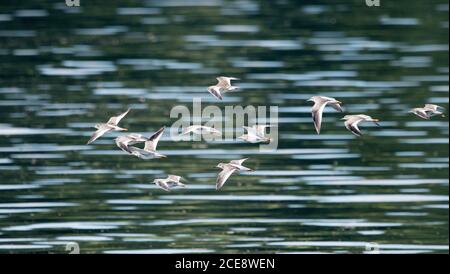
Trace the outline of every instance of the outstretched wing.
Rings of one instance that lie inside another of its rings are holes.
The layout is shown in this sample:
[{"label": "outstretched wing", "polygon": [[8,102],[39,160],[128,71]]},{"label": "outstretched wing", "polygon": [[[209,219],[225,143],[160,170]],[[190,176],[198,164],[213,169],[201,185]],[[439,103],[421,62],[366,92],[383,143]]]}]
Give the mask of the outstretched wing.
[{"label": "outstretched wing", "polygon": [[145,145],[144,150],[151,151],[156,151],[157,146],[160,139],[164,132],[165,128],[166,127],[163,127],[160,129],[151,136],[145,143]]},{"label": "outstretched wing", "polygon": [[430,115],[428,114],[426,110],[422,109],[417,109],[415,110],[414,111],[414,115],[415,113],[418,117],[428,120],[430,119]]},{"label": "outstretched wing", "polygon": [[362,134],[359,128],[358,127],[358,123],[362,121],[363,119],[356,117],[354,118],[352,118],[346,121],[345,122],[345,127],[355,135],[359,137],[362,135]]},{"label": "outstretched wing", "polygon": [[165,181],[161,180],[157,180],[156,182],[155,180],[155,184],[164,190],[168,192],[170,191],[170,187],[169,186]]},{"label": "outstretched wing", "polygon": [[264,137],[265,136],[265,132],[266,128],[270,128],[272,126],[268,125],[256,125],[255,127],[257,135],[261,137]]},{"label": "outstretched wing", "polygon": [[323,111],[327,103],[327,102],[320,101],[316,101],[312,109],[312,116],[314,123],[315,128],[317,133],[320,134],[322,119]]},{"label": "outstretched wing", "polygon": [[194,126],[190,126],[185,128],[181,134],[181,135],[185,135],[191,133],[191,132],[195,132],[197,129],[201,127],[202,126],[195,125]]},{"label": "outstretched wing", "polygon": [[108,124],[114,125],[117,126],[120,121],[128,114],[131,109],[128,109],[127,111],[117,116],[111,117],[107,123]]},{"label": "outstretched wing", "polygon": [[91,137],[89,141],[87,142],[88,146],[90,144],[102,136],[106,133],[111,130],[111,128],[105,125],[101,127],[91,136]]},{"label": "outstretched wing", "polygon": [[181,176],[171,175],[169,175],[167,179],[170,181],[174,182],[179,183],[182,178]]},{"label": "outstretched wing", "polygon": [[115,140],[117,146],[124,151],[128,153],[131,153],[131,151],[129,147],[128,146],[128,141],[129,139],[125,137],[126,138],[120,138],[120,137]]},{"label": "outstretched wing", "polygon": [[221,87],[217,86],[211,86],[213,87],[209,87],[208,90],[212,95],[218,99],[223,100],[223,96],[222,96],[220,91]]},{"label": "outstretched wing", "polygon": [[218,81],[217,87],[218,86],[219,86],[225,89],[229,89],[231,86],[231,80],[238,80],[240,79],[233,77],[229,77],[221,76],[216,78]]},{"label": "outstretched wing", "polygon": [[235,160],[230,161],[230,164],[237,165],[241,166],[247,159],[248,161],[248,158],[243,158],[245,159]]},{"label": "outstretched wing", "polygon": [[227,180],[236,170],[235,168],[229,167],[225,167],[218,175],[216,182],[216,190],[219,190],[224,185]]},{"label": "outstretched wing", "polygon": [[332,107],[334,109],[339,112],[343,112],[343,110],[340,104],[336,103],[329,103],[328,105]]}]

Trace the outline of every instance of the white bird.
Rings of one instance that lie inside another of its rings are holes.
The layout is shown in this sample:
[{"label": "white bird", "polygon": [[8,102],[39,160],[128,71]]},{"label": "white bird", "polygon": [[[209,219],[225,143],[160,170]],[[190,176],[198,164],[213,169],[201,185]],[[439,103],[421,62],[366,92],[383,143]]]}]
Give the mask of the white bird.
[{"label": "white bird", "polygon": [[340,112],[344,112],[343,111],[341,107],[342,102],[339,101],[334,98],[322,96],[314,96],[307,100],[315,103],[312,108],[312,117],[314,122],[315,128],[317,133],[320,134],[322,119],[323,112],[325,107],[328,105]]},{"label": "white bird", "polygon": [[131,151],[129,147],[129,145],[143,142],[147,141],[147,138],[143,137],[141,134],[131,133],[131,134],[124,136],[120,136],[115,139],[115,142],[118,147],[124,151],[128,153],[131,153]]},{"label": "white bird", "polygon": [[216,182],[216,190],[219,190],[225,183],[230,176],[236,171],[254,171],[242,165],[248,158],[244,158],[246,159],[236,160],[231,161],[228,163],[218,163],[217,167],[222,169],[222,170],[218,175]]},{"label": "white bird", "polygon": [[432,117],[436,115],[441,115],[442,117],[446,117],[445,116],[443,112],[445,111],[445,108],[442,107],[437,105],[431,104],[424,104],[426,105],[422,108],[414,108],[409,111],[411,113],[412,113],[421,118],[429,120]]},{"label": "white bird", "polygon": [[204,132],[217,136],[221,136],[222,134],[220,131],[214,128],[206,126],[198,125],[192,125],[194,126],[190,126],[184,129],[181,135],[186,135],[192,133],[201,135]]},{"label": "white bird", "polygon": [[240,88],[236,86],[232,86],[231,81],[234,80],[239,80],[239,78],[221,76],[216,78],[219,81],[216,85],[208,87],[208,90],[212,95],[221,100],[223,99],[223,97],[222,93],[235,90]]},{"label": "white bird", "polygon": [[158,143],[165,130],[165,127],[163,127],[156,132],[152,135],[152,136],[145,140],[145,144],[144,149],[139,148],[132,146],[128,147],[131,154],[139,158],[144,159],[166,158],[167,156],[161,154],[156,151]]},{"label": "white bird", "polygon": [[155,179],[153,182],[158,186],[161,188],[166,191],[170,191],[172,188],[179,187],[186,187],[186,185],[180,182],[182,178],[182,177],[174,175],[169,175],[167,178],[163,179]]},{"label": "white bird", "polygon": [[97,130],[91,137],[90,139],[87,143],[88,145],[90,144],[106,133],[113,130],[116,131],[128,131],[126,130],[128,129],[119,127],[118,124],[128,113],[130,110],[129,108],[127,111],[117,116],[114,116],[109,119],[107,123],[101,123],[94,125]]},{"label": "white bird", "polygon": [[247,126],[242,127],[247,131],[247,134],[245,134],[239,137],[238,138],[246,141],[252,143],[271,142],[272,140],[271,138],[267,137],[265,132],[266,128],[272,127],[269,125],[255,125],[251,127],[245,127]]},{"label": "white bird", "polygon": [[379,121],[379,119],[375,119],[367,115],[359,114],[357,115],[347,115],[342,118],[342,120],[345,120],[344,125],[345,123],[345,127],[355,135],[359,137],[359,136],[363,135],[358,127],[358,124],[363,121],[372,122],[373,122],[378,126],[380,126]]}]

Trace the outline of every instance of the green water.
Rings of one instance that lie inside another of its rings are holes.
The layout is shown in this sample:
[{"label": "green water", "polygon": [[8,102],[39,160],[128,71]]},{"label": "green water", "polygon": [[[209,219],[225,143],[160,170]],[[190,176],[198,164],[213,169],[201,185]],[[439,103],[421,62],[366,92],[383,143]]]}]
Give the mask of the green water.
[{"label": "green water", "polygon": [[[381,1],[381,7],[367,7],[364,0],[334,1],[221,1],[217,0],[189,1],[82,1],[80,8],[67,8],[63,0],[43,1],[1,1],[0,10],[0,253],[64,253],[67,242],[78,242],[81,253],[364,253],[368,243],[377,243],[381,253],[448,253],[449,119],[437,116],[428,122],[408,113],[409,109],[431,102],[448,108],[448,2],[443,0],[417,1]],[[219,142],[173,142],[167,131],[158,146],[167,159],[144,161],[126,154],[116,147],[113,140],[121,133],[108,133],[91,145],[85,145],[94,130],[93,125],[131,107],[133,111],[120,123],[131,131],[148,135],[163,126],[170,127],[176,120],[169,117],[172,107],[180,105],[192,108],[192,98],[201,98],[204,106],[279,106],[279,150],[266,153],[260,152],[257,145],[228,140]],[[319,94],[343,100],[346,113],[363,113],[381,119],[381,127],[362,125],[364,136],[358,139],[345,129],[338,113],[331,109],[325,112],[321,136],[315,133],[308,98]],[[233,175],[220,191],[214,190],[218,162],[249,157],[245,165],[257,171]],[[220,74],[239,77],[240,91],[228,94],[220,103],[206,91]],[[150,182],[168,174],[176,174],[186,178],[188,187],[166,193]]]}]

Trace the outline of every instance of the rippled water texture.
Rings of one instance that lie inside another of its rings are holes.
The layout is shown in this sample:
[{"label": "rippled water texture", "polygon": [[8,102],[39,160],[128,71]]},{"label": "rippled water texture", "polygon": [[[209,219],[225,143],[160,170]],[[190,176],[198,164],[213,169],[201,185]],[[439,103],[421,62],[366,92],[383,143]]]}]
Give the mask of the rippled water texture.
[{"label": "rippled water texture", "polygon": [[[382,1],[382,7],[367,7],[364,0],[333,1],[169,0],[160,1],[142,0],[81,1],[81,8],[66,7],[64,0],[44,1],[1,1],[0,13],[0,253],[62,253],[67,242],[78,242],[81,253],[231,253],[365,253],[368,243],[378,244],[381,253],[448,253],[449,119],[437,116],[427,122],[407,112],[411,108],[431,102],[448,108],[448,1]],[[279,150],[262,154],[255,145],[238,142],[171,142],[168,134],[163,136],[159,148],[168,159],[144,161],[125,154],[116,147],[113,140],[119,133],[107,134],[91,145],[85,145],[96,124],[131,107],[132,111],[120,124],[134,132],[148,134],[177,120],[168,117],[172,106],[183,105],[191,108],[193,97],[200,97],[205,105],[274,105],[279,107]],[[331,109],[325,112],[321,136],[315,133],[307,98],[319,94],[343,100],[346,113],[364,113],[380,119],[382,127],[363,125],[364,138],[357,138],[344,128],[340,114]],[[257,172],[233,175],[221,191],[214,190],[218,162],[249,156],[246,164]],[[220,103],[206,91],[219,74],[240,77],[241,91],[229,94]],[[150,182],[167,174],[176,174],[187,178],[188,188],[165,192]]]}]

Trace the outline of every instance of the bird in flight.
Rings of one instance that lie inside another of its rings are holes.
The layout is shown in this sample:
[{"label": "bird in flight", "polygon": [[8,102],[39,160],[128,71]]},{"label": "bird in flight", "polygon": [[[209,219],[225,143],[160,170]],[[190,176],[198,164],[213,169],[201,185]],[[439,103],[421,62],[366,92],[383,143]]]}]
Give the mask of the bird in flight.
[{"label": "bird in flight", "polygon": [[251,127],[245,127],[247,126],[242,127],[247,131],[247,134],[245,134],[239,137],[238,138],[246,141],[252,143],[271,142],[271,138],[267,137],[265,132],[266,128],[272,127],[269,125],[255,125]]},{"label": "bird in flight", "polygon": [[239,171],[254,171],[242,165],[248,158],[244,158],[246,159],[237,160],[233,160],[228,163],[218,163],[217,167],[222,169],[222,170],[218,175],[216,182],[216,190],[219,190],[224,185],[227,180],[234,172]]},{"label": "bird in flight", "polygon": [[208,90],[212,95],[221,100],[223,99],[223,97],[222,93],[223,93],[235,90],[240,88],[236,86],[232,86],[231,81],[234,80],[239,80],[238,78],[221,76],[216,78],[219,81],[216,85],[208,87]]},{"label": "bird in flight", "polygon": [[446,108],[433,104],[424,104],[426,105],[422,108],[414,108],[409,111],[409,112],[414,114],[419,117],[427,120],[432,119],[430,118],[437,115],[441,115],[443,117],[445,117],[444,113],[445,109]]},{"label": "bird in flight", "polygon": [[358,126],[359,123],[365,121],[369,122],[373,122],[378,126],[380,126],[379,121],[379,119],[375,119],[367,115],[359,114],[357,115],[347,115],[342,118],[342,120],[345,120],[344,125],[345,123],[345,127],[355,135],[359,137],[359,136],[363,136]]},{"label": "bird in flight", "polygon": [[180,182],[183,178],[180,176],[172,175],[168,175],[168,177],[164,179],[155,179],[153,182],[159,187],[166,191],[170,191],[172,189],[176,187],[186,187],[186,185]]},{"label": "bird in flight", "polygon": [[94,125],[97,130],[91,137],[89,141],[87,142],[88,146],[90,144],[102,136],[106,133],[110,131],[128,131],[126,130],[128,129],[119,127],[118,124],[128,113],[130,110],[129,108],[127,111],[117,116],[114,116],[109,119],[107,123],[101,123]]},{"label": "bird in flight", "polygon": [[311,101],[315,103],[314,104],[312,108],[312,116],[317,134],[320,134],[322,119],[324,108],[328,105],[340,112],[343,112],[341,105],[342,103],[334,98],[322,96],[313,96],[307,101]]},{"label": "bird in flight", "polygon": [[165,130],[165,127],[162,127],[150,137],[147,139],[145,141],[144,149],[132,146],[128,147],[131,154],[137,157],[145,160],[149,159],[162,158],[166,158],[167,156],[161,154],[156,151],[158,143]]}]

